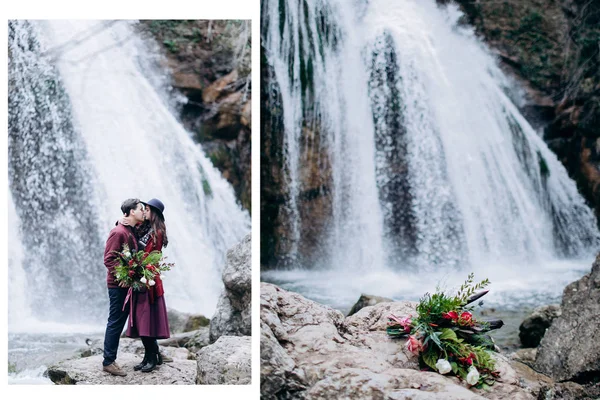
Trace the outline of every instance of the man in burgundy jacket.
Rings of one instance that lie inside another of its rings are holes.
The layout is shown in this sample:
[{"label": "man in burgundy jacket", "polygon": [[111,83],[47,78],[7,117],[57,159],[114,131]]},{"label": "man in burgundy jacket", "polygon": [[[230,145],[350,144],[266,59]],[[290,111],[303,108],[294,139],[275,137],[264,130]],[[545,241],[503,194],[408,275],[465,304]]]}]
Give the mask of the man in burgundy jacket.
[{"label": "man in burgundy jacket", "polygon": [[105,334],[104,347],[104,351],[103,370],[117,376],[126,376],[127,374],[115,363],[120,337],[128,316],[128,309],[123,310],[128,288],[123,285],[116,282],[113,274],[114,268],[118,263],[117,257],[114,251],[121,252],[124,244],[127,243],[131,251],[137,251],[137,241],[131,227],[136,225],[144,220],[144,206],[139,199],[127,199],[122,203],[121,207],[124,217],[128,222],[129,226],[126,226],[119,223],[110,231],[106,244],[104,255],[104,263],[107,269],[107,284],[110,303],[108,321]]}]

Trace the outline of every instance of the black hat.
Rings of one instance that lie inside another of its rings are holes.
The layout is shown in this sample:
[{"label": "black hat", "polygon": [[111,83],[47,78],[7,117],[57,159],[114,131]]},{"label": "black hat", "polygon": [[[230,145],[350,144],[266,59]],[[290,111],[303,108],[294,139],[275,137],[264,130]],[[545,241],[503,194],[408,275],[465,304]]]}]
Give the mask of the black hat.
[{"label": "black hat", "polygon": [[159,212],[163,218],[164,220],[164,214],[163,216],[164,208],[165,208],[163,203],[159,200],[154,198],[146,202],[142,202],[144,205],[151,206],[151,207]]}]

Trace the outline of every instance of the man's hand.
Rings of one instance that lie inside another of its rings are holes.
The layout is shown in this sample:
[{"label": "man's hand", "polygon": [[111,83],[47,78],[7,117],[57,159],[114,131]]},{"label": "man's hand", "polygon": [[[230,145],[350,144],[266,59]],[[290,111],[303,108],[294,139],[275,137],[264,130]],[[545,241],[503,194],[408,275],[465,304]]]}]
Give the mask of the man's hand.
[{"label": "man's hand", "polygon": [[126,284],[126,283],[122,281],[120,282],[119,282],[118,286],[122,288],[127,288],[130,286]]}]

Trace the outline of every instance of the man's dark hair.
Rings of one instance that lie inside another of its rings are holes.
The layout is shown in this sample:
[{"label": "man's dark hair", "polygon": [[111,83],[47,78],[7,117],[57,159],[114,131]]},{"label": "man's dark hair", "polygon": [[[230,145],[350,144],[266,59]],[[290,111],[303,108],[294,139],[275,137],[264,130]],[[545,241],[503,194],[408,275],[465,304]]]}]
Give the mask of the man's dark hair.
[{"label": "man's dark hair", "polygon": [[121,206],[121,210],[125,216],[129,216],[131,210],[135,210],[140,202],[140,200],[136,198],[132,198],[134,199],[128,199],[123,202]]}]

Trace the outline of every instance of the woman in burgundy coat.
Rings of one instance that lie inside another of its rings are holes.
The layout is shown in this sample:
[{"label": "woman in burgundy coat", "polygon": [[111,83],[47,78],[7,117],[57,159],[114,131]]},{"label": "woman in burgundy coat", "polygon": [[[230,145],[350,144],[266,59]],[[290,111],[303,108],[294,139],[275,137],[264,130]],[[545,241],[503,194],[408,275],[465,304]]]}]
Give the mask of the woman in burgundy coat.
[{"label": "woman in burgundy coat", "polygon": [[[132,298],[132,311],[126,334],[128,337],[135,338],[140,337],[145,349],[145,354],[141,363],[135,366],[133,370],[140,370],[144,372],[149,372],[155,369],[160,357],[157,343],[157,339],[170,338],[170,332],[164,295],[162,280],[157,275],[154,285],[140,291],[134,291]],[[164,205],[159,199],[150,199],[145,205],[145,217],[150,230],[138,239],[138,247],[146,252],[150,252],[156,250],[160,251],[168,245],[168,241],[164,217]]]}]

